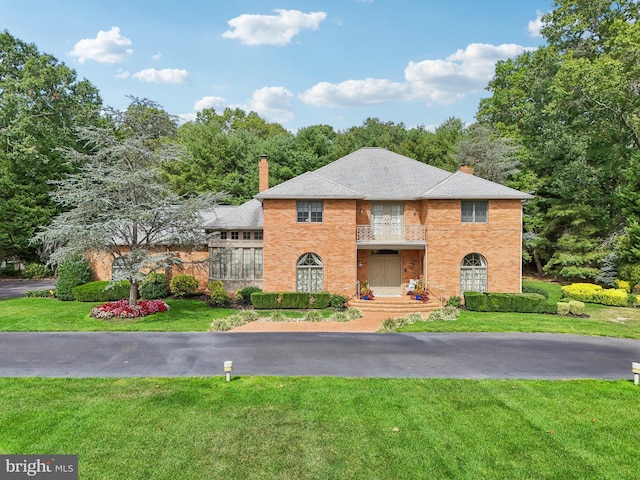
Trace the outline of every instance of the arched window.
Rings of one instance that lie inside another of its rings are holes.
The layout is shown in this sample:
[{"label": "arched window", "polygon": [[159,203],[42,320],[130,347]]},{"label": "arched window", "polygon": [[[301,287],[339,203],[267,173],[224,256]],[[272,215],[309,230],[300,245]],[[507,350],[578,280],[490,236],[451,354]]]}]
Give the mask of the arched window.
[{"label": "arched window", "polygon": [[296,289],[300,292],[307,292],[311,293],[315,292],[319,292],[323,290],[323,264],[321,259],[316,253],[304,253],[298,260],[296,265],[297,269],[296,280]]},{"label": "arched window", "polygon": [[123,257],[118,257],[113,260],[112,265],[112,280],[117,281],[124,280],[124,271],[125,261]]},{"label": "arched window", "polygon": [[487,292],[487,261],[483,256],[477,253],[472,253],[464,257],[461,264],[460,279],[460,286],[461,294],[467,291]]}]

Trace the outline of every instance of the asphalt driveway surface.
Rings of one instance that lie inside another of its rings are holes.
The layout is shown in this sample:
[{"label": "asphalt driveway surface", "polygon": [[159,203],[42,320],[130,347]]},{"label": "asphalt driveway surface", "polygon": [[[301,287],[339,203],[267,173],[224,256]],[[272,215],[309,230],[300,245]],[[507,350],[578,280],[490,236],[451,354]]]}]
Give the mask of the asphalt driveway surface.
[{"label": "asphalt driveway surface", "polygon": [[35,333],[9,332],[0,334],[0,376],[89,377],[204,376],[223,375],[223,361],[233,360],[233,375],[380,377],[498,378],[549,379],[577,378],[631,379],[631,362],[640,360],[640,342],[636,340],[549,334],[499,333],[429,333],[395,334],[297,333],[163,333],[85,332]]},{"label": "asphalt driveway surface", "polygon": [[55,279],[46,279],[42,280],[4,280],[0,281],[0,300],[13,298],[22,297],[26,291],[33,290],[39,290],[54,289],[56,281]]}]

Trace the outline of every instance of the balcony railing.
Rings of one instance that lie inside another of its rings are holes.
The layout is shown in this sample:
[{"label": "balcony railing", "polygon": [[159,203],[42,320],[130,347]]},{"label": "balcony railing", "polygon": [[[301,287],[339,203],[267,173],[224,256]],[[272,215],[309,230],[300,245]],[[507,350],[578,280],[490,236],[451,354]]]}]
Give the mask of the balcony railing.
[{"label": "balcony railing", "polygon": [[393,225],[378,225],[374,226],[368,225],[356,225],[356,242],[363,242],[387,243],[400,242],[418,242],[416,243],[426,242],[426,227],[422,225],[407,225],[403,226]]}]

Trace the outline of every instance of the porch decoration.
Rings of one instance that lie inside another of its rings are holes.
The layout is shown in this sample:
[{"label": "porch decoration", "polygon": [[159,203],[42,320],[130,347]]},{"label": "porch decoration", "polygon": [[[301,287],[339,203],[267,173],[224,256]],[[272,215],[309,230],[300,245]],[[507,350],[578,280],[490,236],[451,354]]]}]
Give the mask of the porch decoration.
[{"label": "porch decoration", "polygon": [[362,283],[361,281],[360,292],[360,298],[364,300],[372,300],[375,298],[373,292],[369,287],[368,281],[363,281]]}]

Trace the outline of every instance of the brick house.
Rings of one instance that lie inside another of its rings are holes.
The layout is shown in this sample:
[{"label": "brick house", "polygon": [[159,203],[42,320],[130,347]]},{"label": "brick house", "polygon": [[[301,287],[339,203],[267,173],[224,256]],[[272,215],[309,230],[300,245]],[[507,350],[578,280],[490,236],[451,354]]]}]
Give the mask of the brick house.
[{"label": "brick house", "polygon": [[367,281],[375,294],[403,295],[412,280],[423,279],[433,294],[446,297],[459,295],[468,290],[485,291],[520,292],[521,285],[522,202],[533,196],[461,171],[451,173],[380,148],[363,148],[312,172],[308,172],[269,189],[267,158],[260,159],[260,192],[251,200],[237,207],[225,206],[217,208],[204,228],[215,235],[209,246],[210,270],[208,279],[221,279],[230,292],[247,285],[256,285],[267,291],[327,291],[351,296],[356,293],[359,282]]}]

